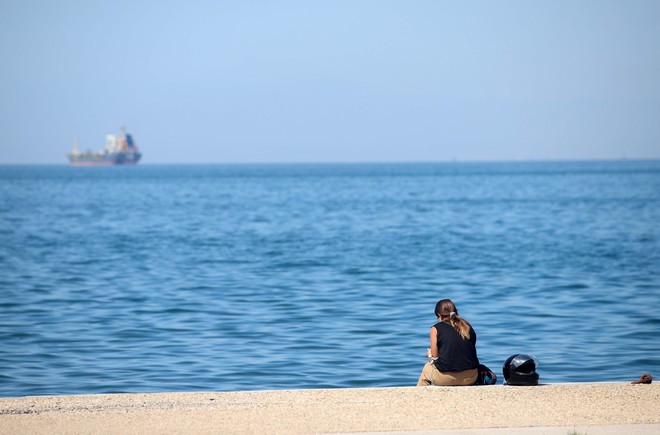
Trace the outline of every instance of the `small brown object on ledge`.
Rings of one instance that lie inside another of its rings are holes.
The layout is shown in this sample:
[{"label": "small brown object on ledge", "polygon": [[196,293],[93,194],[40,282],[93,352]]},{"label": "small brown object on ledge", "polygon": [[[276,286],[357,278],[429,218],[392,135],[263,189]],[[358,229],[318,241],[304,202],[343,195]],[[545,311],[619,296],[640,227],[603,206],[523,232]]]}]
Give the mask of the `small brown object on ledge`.
[{"label": "small brown object on ledge", "polygon": [[646,373],[642,375],[639,380],[633,381],[632,384],[651,384],[652,382],[652,376],[649,374]]}]

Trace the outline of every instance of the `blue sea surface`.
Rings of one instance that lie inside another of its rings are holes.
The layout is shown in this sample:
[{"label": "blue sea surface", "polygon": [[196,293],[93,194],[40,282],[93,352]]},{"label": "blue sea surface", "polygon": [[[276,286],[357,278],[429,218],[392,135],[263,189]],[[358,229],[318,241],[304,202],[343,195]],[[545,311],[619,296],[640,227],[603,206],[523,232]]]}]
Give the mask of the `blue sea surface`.
[{"label": "blue sea surface", "polygon": [[502,363],[513,353],[531,353],[539,359],[541,382],[632,381],[645,372],[660,376],[660,212],[660,161],[612,161],[604,162],[560,162],[310,165],[143,165],[134,167],[0,166],[0,396],[128,392],[260,390],[414,385],[423,366],[435,301],[451,297],[478,333],[478,357],[501,377]]}]

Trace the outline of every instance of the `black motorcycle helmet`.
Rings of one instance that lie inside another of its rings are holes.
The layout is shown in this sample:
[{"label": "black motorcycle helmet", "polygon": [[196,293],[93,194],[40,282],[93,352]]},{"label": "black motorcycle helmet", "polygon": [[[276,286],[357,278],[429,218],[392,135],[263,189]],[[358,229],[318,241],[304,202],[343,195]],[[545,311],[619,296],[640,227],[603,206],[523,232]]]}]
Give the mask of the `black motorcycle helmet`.
[{"label": "black motorcycle helmet", "polygon": [[525,354],[516,354],[509,357],[505,362],[503,368],[503,373],[506,384],[520,386],[531,386],[538,385],[539,376],[536,372],[538,365],[538,360],[533,356]]}]

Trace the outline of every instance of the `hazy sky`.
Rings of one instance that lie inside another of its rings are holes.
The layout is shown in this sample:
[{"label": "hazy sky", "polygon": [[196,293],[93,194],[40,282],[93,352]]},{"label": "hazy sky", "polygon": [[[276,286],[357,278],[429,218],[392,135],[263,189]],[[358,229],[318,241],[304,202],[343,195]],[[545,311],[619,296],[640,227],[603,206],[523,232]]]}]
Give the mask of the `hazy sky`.
[{"label": "hazy sky", "polygon": [[487,160],[660,158],[660,0],[439,1],[188,1],[0,0],[0,163],[65,163],[74,136],[82,149],[101,149],[107,135],[125,124],[144,153],[143,163],[324,162],[458,161]]}]

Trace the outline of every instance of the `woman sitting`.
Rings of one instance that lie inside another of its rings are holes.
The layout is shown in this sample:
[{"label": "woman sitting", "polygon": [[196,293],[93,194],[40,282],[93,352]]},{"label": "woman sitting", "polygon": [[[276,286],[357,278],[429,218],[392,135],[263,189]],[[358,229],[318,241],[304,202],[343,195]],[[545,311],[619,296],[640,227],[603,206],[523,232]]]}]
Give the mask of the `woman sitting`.
[{"label": "woman sitting", "polygon": [[418,381],[417,386],[439,385],[444,386],[473,385],[477,381],[479,362],[476,349],[476,333],[468,321],[460,317],[454,303],[449,299],[443,299],[436,304],[435,313],[439,321],[430,330],[430,347],[427,351],[428,362],[424,367]]}]

